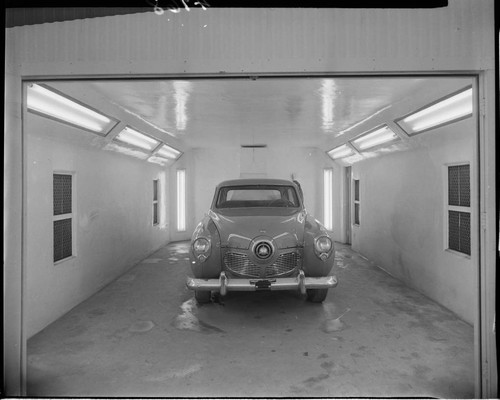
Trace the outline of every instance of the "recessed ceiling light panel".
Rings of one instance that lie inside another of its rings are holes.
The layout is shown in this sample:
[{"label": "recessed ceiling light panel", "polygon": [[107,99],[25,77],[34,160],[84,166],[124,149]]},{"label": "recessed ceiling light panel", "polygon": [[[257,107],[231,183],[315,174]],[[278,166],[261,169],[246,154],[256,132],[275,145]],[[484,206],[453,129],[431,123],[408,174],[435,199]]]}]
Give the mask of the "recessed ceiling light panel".
[{"label": "recessed ceiling light panel", "polygon": [[149,157],[147,161],[153,163],[158,164],[163,166],[171,164],[175,160],[169,159],[155,155],[153,155]]},{"label": "recessed ceiling light panel", "polygon": [[328,155],[333,159],[338,159],[350,156],[354,154],[354,152],[351,147],[350,147],[346,144],[339,146],[327,152]]},{"label": "recessed ceiling light panel", "polygon": [[105,135],[116,125],[118,121],[103,114],[53,89],[41,84],[29,84],[27,91],[27,106],[28,110],[34,113],[96,133]]},{"label": "recessed ceiling light panel", "polygon": [[153,151],[160,143],[160,141],[156,139],[142,133],[132,128],[127,126],[113,139],[120,142],[121,142],[140,148],[144,150]]},{"label": "recessed ceiling light panel", "polygon": [[399,120],[395,122],[410,135],[419,133],[447,124],[470,117],[473,112],[473,89],[469,87],[457,93],[442,99],[435,103],[429,105]]},{"label": "recessed ceiling light panel", "polygon": [[179,151],[165,144],[155,153],[155,155],[171,160],[175,160],[175,159],[179,158],[182,153]]},{"label": "recessed ceiling light panel", "polygon": [[360,151],[362,151],[398,140],[398,136],[387,126],[385,125],[372,131],[370,131],[351,141],[351,144],[356,147]]}]

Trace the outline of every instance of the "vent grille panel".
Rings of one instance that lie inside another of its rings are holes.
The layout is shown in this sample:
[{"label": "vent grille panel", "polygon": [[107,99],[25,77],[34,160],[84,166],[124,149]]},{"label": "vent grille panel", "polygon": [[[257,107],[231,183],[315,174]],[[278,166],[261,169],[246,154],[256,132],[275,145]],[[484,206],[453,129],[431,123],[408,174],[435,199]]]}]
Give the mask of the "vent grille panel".
[{"label": "vent grille panel", "polygon": [[471,254],[470,227],[470,213],[464,212],[453,211],[449,211],[449,239],[448,243],[449,249],[453,250],[469,255]]},{"label": "vent grille panel", "polygon": [[448,172],[448,179],[449,183],[448,192],[449,205],[458,206],[460,205],[459,186],[460,181],[459,176],[459,167],[452,166],[454,167],[449,167]]},{"label": "vent grille panel", "polygon": [[159,204],[155,203],[153,205],[153,224],[155,224],[155,225],[159,223],[158,212],[158,205]]},{"label": "vent grille panel", "polygon": [[448,193],[449,205],[456,206],[470,207],[470,165],[458,165],[448,167],[448,179],[449,183],[448,188]]},{"label": "vent grille panel", "polygon": [[470,213],[460,213],[460,239],[461,239],[460,243],[461,251],[468,255],[471,255],[471,251],[470,228]]},{"label": "vent grille panel", "polygon": [[153,180],[153,199],[154,201],[158,201],[158,180]]},{"label": "vent grille panel", "polygon": [[460,200],[461,206],[470,207],[470,165],[462,165],[460,173]]},{"label": "vent grille panel", "polygon": [[54,221],[54,262],[67,258],[72,256],[72,218],[67,218],[69,219],[65,219]]},{"label": "vent grille panel", "polygon": [[54,215],[70,214],[72,211],[72,175],[54,174],[53,177],[53,211]]}]

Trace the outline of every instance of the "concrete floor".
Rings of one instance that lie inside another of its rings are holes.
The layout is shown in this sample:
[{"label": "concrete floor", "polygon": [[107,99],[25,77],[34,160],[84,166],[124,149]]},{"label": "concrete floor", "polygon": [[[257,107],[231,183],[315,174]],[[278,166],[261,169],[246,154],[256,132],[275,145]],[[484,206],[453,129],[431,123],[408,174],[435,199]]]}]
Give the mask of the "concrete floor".
[{"label": "concrete floor", "polygon": [[189,268],[187,257],[188,244],[184,242],[166,246],[28,341],[28,396],[67,397],[211,397],[239,396],[294,397],[415,397],[474,398],[473,359],[473,328],[442,307],[403,285],[346,246],[338,245],[334,272],[339,278],[339,286],[330,292],[324,304],[308,303],[296,293],[280,292],[231,293],[220,301],[198,307],[184,284]]}]

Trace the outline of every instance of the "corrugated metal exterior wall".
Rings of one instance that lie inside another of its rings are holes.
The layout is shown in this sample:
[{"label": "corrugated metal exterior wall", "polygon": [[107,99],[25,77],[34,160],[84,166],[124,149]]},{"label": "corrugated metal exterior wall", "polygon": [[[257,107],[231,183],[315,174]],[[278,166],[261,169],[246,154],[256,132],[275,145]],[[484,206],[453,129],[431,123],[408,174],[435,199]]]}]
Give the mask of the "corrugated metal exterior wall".
[{"label": "corrugated metal exterior wall", "polygon": [[8,56],[22,66],[22,75],[37,75],[151,74],[208,73],[263,73],[392,71],[471,70],[493,68],[494,56],[485,50],[491,48],[494,35],[492,20],[493,2],[489,0],[451,0],[448,8],[426,9],[212,9],[191,8],[176,14],[167,11],[160,16],[150,12],[146,13],[51,23],[7,29]]}]

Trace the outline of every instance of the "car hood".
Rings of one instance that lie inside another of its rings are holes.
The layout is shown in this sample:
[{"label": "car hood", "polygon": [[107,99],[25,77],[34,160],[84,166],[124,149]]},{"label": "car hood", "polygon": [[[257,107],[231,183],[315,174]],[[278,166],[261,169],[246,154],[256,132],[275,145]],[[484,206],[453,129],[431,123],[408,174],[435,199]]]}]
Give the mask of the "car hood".
[{"label": "car hood", "polygon": [[263,238],[271,239],[277,248],[291,248],[303,243],[304,228],[306,217],[304,210],[276,209],[252,209],[252,211],[240,209],[241,210],[229,210],[221,212],[216,212],[210,211],[209,216],[215,224],[219,233],[222,247],[227,247],[243,249],[248,249],[252,241],[257,238]]}]

